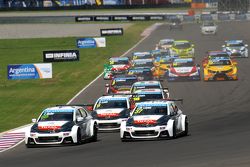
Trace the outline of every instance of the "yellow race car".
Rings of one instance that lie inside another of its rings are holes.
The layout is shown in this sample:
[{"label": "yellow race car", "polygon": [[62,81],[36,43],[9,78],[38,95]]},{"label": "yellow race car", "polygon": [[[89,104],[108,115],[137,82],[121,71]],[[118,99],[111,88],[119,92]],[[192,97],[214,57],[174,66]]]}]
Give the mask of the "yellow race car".
[{"label": "yellow race car", "polygon": [[174,55],[178,55],[181,58],[193,58],[194,56],[194,45],[189,42],[190,41],[184,40],[176,40],[178,41],[174,41],[174,43],[170,49],[170,54],[176,56]]},{"label": "yellow race car", "polygon": [[204,81],[221,80],[238,80],[237,73],[237,66],[236,68],[237,62],[233,61],[229,58],[220,58],[220,57],[218,58],[210,59],[206,65],[205,64],[204,71]]},{"label": "yellow race car", "polygon": [[159,78],[164,76],[166,72],[169,68],[173,61],[177,56],[161,56],[163,57],[159,57],[155,58],[154,65],[154,69],[152,70],[153,72],[154,77]]}]

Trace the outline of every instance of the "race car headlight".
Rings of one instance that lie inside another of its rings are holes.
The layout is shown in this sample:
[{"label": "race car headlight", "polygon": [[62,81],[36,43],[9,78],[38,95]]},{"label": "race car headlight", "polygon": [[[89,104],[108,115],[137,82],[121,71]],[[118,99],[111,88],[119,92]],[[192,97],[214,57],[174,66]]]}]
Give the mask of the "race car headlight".
[{"label": "race car headlight", "polygon": [[38,131],[38,124],[35,124],[31,127],[31,131],[29,131],[33,133]]}]

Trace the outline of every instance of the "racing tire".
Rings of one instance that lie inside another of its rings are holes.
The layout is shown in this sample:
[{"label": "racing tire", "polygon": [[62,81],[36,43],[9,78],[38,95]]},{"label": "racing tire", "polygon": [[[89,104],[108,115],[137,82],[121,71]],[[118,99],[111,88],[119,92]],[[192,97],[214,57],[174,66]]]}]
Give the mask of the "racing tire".
[{"label": "racing tire", "polygon": [[77,140],[76,145],[78,145],[82,144],[82,138],[81,134],[80,129],[78,129],[77,134]]},{"label": "racing tire", "polygon": [[188,136],[189,132],[189,130],[188,121],[186,117],[185,121],[185,125],[184,136]]},{"label": "racing tire", "polygon": [[175,121],[173,124],[173,134],[172,139],[176,139],[177,137],[176,128]]},{"label": "racing tire", "polygon": [[91,142],[96,142],[97,141],[97,137],[98,129],[96,124],[94,124],[93,129],[93,133],[94,133],[92,137],[91,138]]}]

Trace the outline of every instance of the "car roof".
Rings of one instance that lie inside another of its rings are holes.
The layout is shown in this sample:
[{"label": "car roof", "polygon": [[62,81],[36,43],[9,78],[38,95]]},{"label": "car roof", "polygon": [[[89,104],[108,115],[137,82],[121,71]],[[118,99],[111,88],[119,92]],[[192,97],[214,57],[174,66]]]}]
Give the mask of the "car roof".
[{"label": "car roof", "polygon": [[243,43],[243,40],[229,40],[224,42],[228,43],[226,44],[238,44]]},{"label": "car roof", "polygon": [[110,60],[129,60],[129,58],[127,57],[111,57]]},{"label": "car roof", "polygon": [[140,81],[136,82],[133,84],[134,86],[147,85],[160,85],[161,84],[160,81]]},{"label": "car roof", "polygon": [[173,60],[175,61],[173,62],[178,62],[176,63],[181,62],[193,62],[194,61],[193,58],[177,58]]},{"label": "car roof", "polygon": [[153,88],[155,89],[150,88],[152,89],[140,89],[135,91],[134,93],[137,94],[162,94],[163,90],[161,89]]},{"label": "car roof", "polygon": [[73,112],[82,107],[76,106],[57,106],[55,107],[46,108],[43,112]]}]

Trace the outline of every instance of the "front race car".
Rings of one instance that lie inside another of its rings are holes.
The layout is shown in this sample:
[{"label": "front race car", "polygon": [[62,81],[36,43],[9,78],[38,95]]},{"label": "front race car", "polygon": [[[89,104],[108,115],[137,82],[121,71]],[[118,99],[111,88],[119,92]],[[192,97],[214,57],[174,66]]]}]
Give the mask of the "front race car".
[{"label": "front race car", "polygon": [[171,102],[163,101],[147,101],[149,102],[138,103],[133,111],[132,115],[127,121],[123,121],[121,125],[120,134],[121,141],[140,140],[165,139],[168,138],[175,138],[176,133],[187,133],[187,127],[186,116],[180,111],[178,116],[174,118],[174,114],[171,116],[170,112],[172,104]]},{"label": "front race car", "polygon": [[222,58],[217,59],[213,58],[215,59],[210,60],[206,66],[204,68],[204,81],[221,80],[238,80],[237,71],[236,62],[232,62],[232,60],[230,59],[220,59]]},{"label": "front race car", "polygon": [[124,74],[125,73],[127,69],[129,69],[131,65],[128,57],[113,57],[109,59],[109,64],[105,64],[104,67],[104,79],[111,79],[116,75],[120,74]]},{"label": "front race car", "polygon": [[217,31],[217,25],[215,25],[215,23],[211,21],[207,21],[203,23],[201,27],[201,33],[205,35],[210,35],[208,34],[216,35]]},{"label": "front race car", "polygon": [[192,44],[188,41],[184,40],[183,41],[179,40],[181,41],[175,41],[173,45],[170,49],[170,54],[174,56],[177,55],[180,57],[185,58],[194,57],[194,45]]},{"label": "front race car", "polygon": [[121,122],[125,120],[129,117],[130,113],[130,111],[133,107],[134,104],[132,102],[128,96],[116,95],[118,96],[103,96],[99,98],[94,106],[92,113],[91,113],[93,117],[96,121],[98,126],[98,130],[103,131],[110,131],[119,130]]},{"label": "front race car", "polygon": [[244,44],[242,40],[228,40],[230,41],[226,41],[225,40],[226,44],[222,46],[223,51],[227,52],[230,56],[230,57],[234,58],[235,56],[235,58],[239,57],[246,58],[248,57],[248,47],[247,49],[248,45],[246,44]]},{"label": "front race car", "polygon": [[[48,108],[44,110],[37,120],[33,120],[34,123],[29,130],[25,135],[25,143],[27,147],[31,147],[39,145],[51,145],[66,144],[70,143],[79,144],[84,139],[93,137],[93,135],[97,133],[97,129],[92,129],[94,122],[91,117],[87,112],[83,111],[85,109],[78,107],[51,107],[53,108]],[[86,117],[85,119],[83,116],[79,117],[76,113],[78,109],[85,113]],[[84,121],[85,125],[85,129],[82,125]],[[89,116],[87,119],[88,114]]]},{"label": "front race car", "polygon": [[177,60],[176,58],[170,67],[170,69],[166,72],[166,76],[168,81],[173,81],[180,80],[178,81],[187,80],[200,80],[200,68],[198,64],[197,66],[192,58],[178,58]]}]

